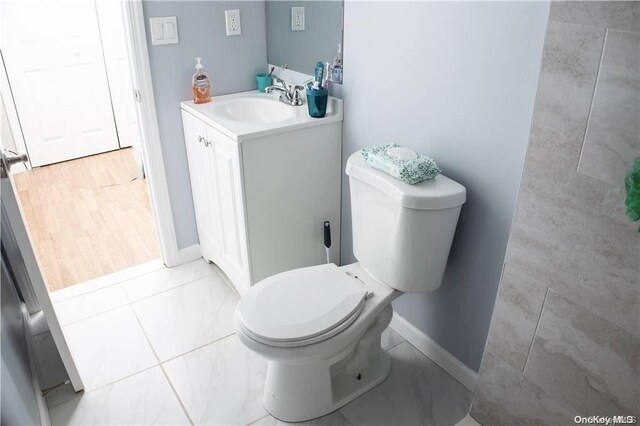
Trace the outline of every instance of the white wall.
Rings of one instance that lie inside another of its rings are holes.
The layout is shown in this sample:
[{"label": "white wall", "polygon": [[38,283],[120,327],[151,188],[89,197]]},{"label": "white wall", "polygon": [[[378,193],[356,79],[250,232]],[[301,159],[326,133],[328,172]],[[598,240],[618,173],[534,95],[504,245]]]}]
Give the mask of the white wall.
[{"label": "white wall", "polygon": [[[549,7],[547,2],[365,2],[347,1],[345,8],[344,37],[344,86],[341,93],[345,100],[344,151],[343,162],[351,153],[364,146],[397,142],[434,157],[446,175],[466,186],[469,199],[463,208],[443,284],[439,290],[426,295],[405,295],[394,303],[395,310],[474,370],[479,368],[502,268],[507,240],[519,186],[530,127]],[[343,262],[353,262],[348,181],[345,175],[343,182]],[[403,27],[394,27],[393,22],[403,22]]]},{"label": "white wall", "polygon": [[[192,98],[191,79],[195,69],[195,57],[202,57],[205,68],[212,80],[213,96],[251,90],[256,88],[255,74],[265,71],[267,66],[266,50],[265,1],[152,1],[144,0],[143,5],[151,69],[159,127],[173,215],[179,248],[184,248],[198,242],[180,111],[180,102]],[[179,44],[152,46],[149,30],[149,17],[177,16]],[[230,9],[241,9],[242,32],[240,36],[227,37],[225,33],[225,22],[224,11]]]}]

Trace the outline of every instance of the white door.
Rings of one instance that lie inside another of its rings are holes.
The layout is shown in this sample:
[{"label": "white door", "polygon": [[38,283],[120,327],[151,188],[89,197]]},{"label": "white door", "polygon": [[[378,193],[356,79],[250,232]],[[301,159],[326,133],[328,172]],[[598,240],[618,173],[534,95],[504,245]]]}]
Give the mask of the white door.
[{"label": "white door", "polygon": [[0,207],[2,219],[2,243],[5,249],[7,260],[13,270],[25,271],[25,274],[14,274],[23,293],[27,287],[37,300],[37,304],[43,313],[72,385],[76,392],[83,389],[83,384],[63,333],[61,326],[54,309],[37,259],[33,250],[30,235],[24,223],[22,210],[18,202],[14,184],[10,173],[7,173],[8,167],[6,159],[7,154],[3,151],[0,166]]},{"label": "white door", "polygon": [[119,148],[97,22],[96,9],[93,1],[54,1],[4,0],[0,2],[1,45],[4,55],[5,63],[32,166],[44,165],[112,150]]},{"label": "white door", "polygon": [[138,126],[136,110],[131,79],[131,71],[128,57],[122,6],[121,2],[116,0],[111,1],[97,0],[96,5],[103,50],[113,109],[118,135],[120,148],[140,146],[140,135]]}]

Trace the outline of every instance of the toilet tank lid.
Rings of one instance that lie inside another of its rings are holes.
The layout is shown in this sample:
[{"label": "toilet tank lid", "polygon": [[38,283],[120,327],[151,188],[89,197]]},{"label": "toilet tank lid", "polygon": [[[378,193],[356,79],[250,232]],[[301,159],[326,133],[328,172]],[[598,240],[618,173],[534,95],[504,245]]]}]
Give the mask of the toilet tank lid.
[{"label": "toilet tank lid", "polygon": [[432,179],[412,185],[399,180],[367,165],[360,150],[351,155],[347,161],[346,172],[350,177],[366,183],[379,190],[404,207],[423,210],[434,210],[445,209],[460,206],[466,201],[466,190],[464,186],[441,174]]}]

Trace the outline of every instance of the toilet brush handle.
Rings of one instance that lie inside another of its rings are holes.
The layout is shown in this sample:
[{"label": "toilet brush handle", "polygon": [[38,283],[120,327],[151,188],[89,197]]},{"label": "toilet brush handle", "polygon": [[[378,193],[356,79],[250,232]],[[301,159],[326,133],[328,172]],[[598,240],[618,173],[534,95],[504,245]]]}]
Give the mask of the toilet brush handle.
[{"label": "toilet brush handle", "polygon": [[324,225],[324,245],[326,250],[327,262],[328,263],[330,263],[330,257],[331,237],[330,222],[325,220]]},{"label": "toilet brush handle", "polygon": [[324,245],[327,249],[331,247],[331,237],[330,222],[325,220],[324,225]]}]

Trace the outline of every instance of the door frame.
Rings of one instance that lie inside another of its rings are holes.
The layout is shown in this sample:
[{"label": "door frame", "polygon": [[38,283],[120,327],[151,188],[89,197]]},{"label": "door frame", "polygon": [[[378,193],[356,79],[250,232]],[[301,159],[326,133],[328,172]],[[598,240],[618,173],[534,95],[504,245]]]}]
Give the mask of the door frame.
[{"label": "door frame", "polygon": [[145,169],[145,173],[148,178],[148,188],[161,252],[164,263],[169,267],[179,265],[195,259],[200,256],[198,248],[198,257],[192,258],[178,247],[176,232],[171,207],[155,104],[142,4],[142,0],[124,0],[122,5],[128,54],[132,75],[132,82],[137,105],[139,126],[141,133],[141,152]]},{"label": "door frame", "polygon": [[[18,114],[9,80],[3,55],[2,49],[0,47],[0,95],[3,101],[9,124],[18,153],[19,152],[28,153]],[[23,171],[32,169],[30,160],[18,166],[17,164],[12,173],[18,173]]]},{"label": "door frame", "polygon": [[[180,249],[178,245],[175,225],[171,205],[156,111],[144,18],[142,0],[121,0],[121,4],[125,28],[125,37],[127,45],[127,53],[130,64],[132,82],[138,115],[139,128],[141,133],[140,148],[144,166],[151,206],[154,218],[159,247],[163,263],[168,267],[177,266],[202,257],[199,244]],[[15,139],[17,150],[28,153],[27,150],[5,67],[3,58],[2,58],[0,73],[0,87],[9,119],[11,129]],[[27,162],[26,168],[31,170],[31,165]]]}]

